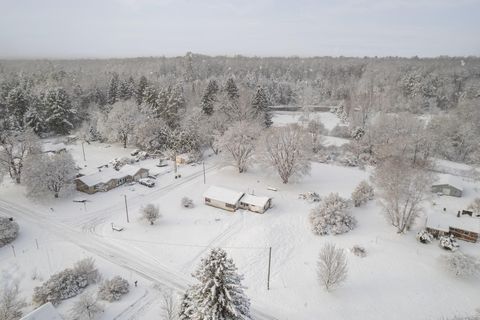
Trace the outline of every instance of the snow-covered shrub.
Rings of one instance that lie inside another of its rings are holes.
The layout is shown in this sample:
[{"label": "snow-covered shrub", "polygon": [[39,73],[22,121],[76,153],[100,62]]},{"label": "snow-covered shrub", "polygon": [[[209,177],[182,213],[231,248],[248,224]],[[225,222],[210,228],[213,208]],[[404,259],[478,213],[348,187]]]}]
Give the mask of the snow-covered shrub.
[{"label": "snow-covered shrub", "polygon": [[458,277],[466,277],[478,275],[480,274],[480,263],[478,259],[470,255],[459,252],[455,252],[453,253],[440,256],[443,265],[447,270],[453,274]]},{"label": "snow-covered shrub", "polygon": [[78,261],[74,264],[74,272],[79,276],[87,279],[89,285],[90,284],[97,283],[100,279],[100,275],[95,265],[95,262],[93,258],[89,257]]},{"label": "snow-covered shrub", "polygon": [[468,207],[467,210],[471,211],[472,212],[474,216],[480,216],[480,198],[476,198]]},{"label": "snow-covered shrub", "polygon": [[320,252],[319,259],[317,265],[317,271],[320,284],[328,291],[332,289],[337,286],[346,279],[348,271],[346,255],[343,249],[337,248],[334,244],[328,243],[323,246]]},{"label": "snow-covered shrub", "polygon": [[350,139],[351,137],[351,133],[349,127],[345,125],[344,125],[341,124],[337,125],[333,128],[330,131],[329,135],[332,136],[341,138]]},{"label": "snow-covered shrub", "polygon": [[49,302],[55,305],[59,304],[63,300],[76,296],[88,285],[88,281],[86,277],[82,277],[73,270],[68,268],[51,276],[50,279],[45,282],[40,286],[34,288],[34,293],[32,299],[35,304],[40,305]]},{"label": "snow-covered shrub", "polygon": [[365,129],[361,127],[355,127],[351,132],[351,138],[358,141],[365,135]]},{"label": "snow-covered shrub", "polygon": [[142,218],[146,220],[152,225],[153,225],[156,220],[161,216],[159,212],[159,208],[153,204],[147,204],[146,206],[141,209]]},{"label": "snow-covered shrub", "polygon": [[440,239],[439,244],[443,249],[452,251],[456,251],[459,246],[459,245],[453,235],[448,235],[450,236],[441,236]]},{"label": "snow-covered shrub", "polygon": [[19,226],[16,222],[11,219],[7,217],[0,217],[0,248],[10,243],[15,240],[18,235],[19,231]]},{"label": "snow-covered shrub", "polygon": [[187,197],[183,197],[181,200],[181,205],[186,208],[192,208],[194,207],[193,200]]},{"label": "snow-covered shrub", "polygon": [[374,199],[374,191],[372,186],[370,185],[365,181],[361,181],[359,184],[352,193],[351,198],[356,208],[357,207],[358,207],[370,200]]},{"label": "snow-covered shrub", "polygon": [[365,248],[358,245],[354,245],[351,249],[351,252],[356,256],[361,257],[365,257],[367,256],[367,252]]},{"label": "snow-covered shrub", "polygon": [[99,299],[105,300],[111,302],[120,300],[123,295],[129,293],[129,285],[128,281],[124,279],[119,276],[114,276],[111,280],[107,280],[102,283],[99,288],[98,295]]},{"label": "snow-covered shrub", "polygon": [[349,167],[355,167],[359,166],[359,164],[358,157],[352,153],[347,151],[348,152],[345,152],[338,157],[337,160],[341,165]]},{"label": "snow-covered shrub", "polygon": [[345,211],[349,208],[349,204],[347,200],[341,197],[336,193],[331,193],[315,208],[310,212],[310,221],[313,233],[317,235],[338,234],[342,234],[354,229],[356,226],[357,222],[355,218]]},{"label": "snow-covered shrub", "polygon": [[433,240],[433,235],[426,230],[424,229],[417,233],[416,238],[419,242],[426,244],[431,243]]}]

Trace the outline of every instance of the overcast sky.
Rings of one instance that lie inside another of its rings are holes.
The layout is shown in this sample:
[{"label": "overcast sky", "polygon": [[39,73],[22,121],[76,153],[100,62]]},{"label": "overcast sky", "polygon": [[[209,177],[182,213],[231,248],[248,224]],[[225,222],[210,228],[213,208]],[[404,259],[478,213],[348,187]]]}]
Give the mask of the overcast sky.
[{"label": "overcast sky", "polygon": [[119,57],[182,55],[188,51],[213,55],[222,54],[235,54],[269,56],[297,55],[302,56],[326,55],[363,56],[397,56],[480,55],[480,0],[269,0],[29,0],[0,0],[0,57],[42,58]]}]

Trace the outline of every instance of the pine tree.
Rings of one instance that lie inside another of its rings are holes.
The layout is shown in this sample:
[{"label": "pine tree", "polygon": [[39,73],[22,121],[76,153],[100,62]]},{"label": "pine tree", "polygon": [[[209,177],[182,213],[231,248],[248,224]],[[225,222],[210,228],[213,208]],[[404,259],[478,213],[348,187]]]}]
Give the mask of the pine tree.
[{"label": "pine tree", "polygon": [[163,118],[169,127],[174,128],[178,126],[179,120],[179,112],[185,109],[186,103],[184,98],[183,89],[182,85],[175,85],[170,92],[166,108],[163,113]]},{"label": "pine tree", "polygon": [[118,93],[118,98],[122,100],[127,100],[131,98],[133,94],[134,86],[134,82],[132,86],[132,84],[133,78],[131,77],[127,80],[125,80],[121,81],[119,86]]},{"label": "pine tree", "polygon": [[141,76],[139,83],[135,91],[135,93],[136,101],[138,105],[142,104],[144,95],[144,92],[148,85],[148,82],[146,77],[145,76]]},{"label": "pine tree", "polygon": [[201,101],[201,105],[203,113],[209,116],[213,115],[214,109],[214,104],[217,100],[216,96],[218,92],[219,88],[217,82],[214,80],[210,80],[206,88],[203,96]]},{"label": "pine tree", "polygon": [[239,96],[239,90],[233,78],[229,78],[226,83],[225,86],[224,90],[227,94],[228,98],[232,101],[234,101],[238,100]]},{"label": "pine tree", "polygon": [[11,90],[10,90],[6,98],[7,113],[12,117],[12,121],[14,122],[14,126],[18,128],[22,128],[24,121],[24,116],[28,109],[29,105],[29,100],[25,91],[21,87],[17,87]]},{"label": "pine tree", "polygon": [[194,308],[192,319],[214,320],[238,320],[251,319],[249,309],[250,303],[244,292],[244,288],[241,283],[244,277],[237,274],[237,269],[232,260],[228,258],[226,253],[223,249],[217,248],[211,250],[208,256],[202,260],[198,269],[193,275],[200,283],[192,287],[191,295]]},{"label": "pine tree", "polygon": [[73,122],[76,115],[76,111],[72,105],[69,96],[63,88],[58,88],[54,89],[49,89],[43,97],[43,103],[45,110],[45,123],[48,130],[61,134],[68,134],[73,127]]},{"label": "pine tree", "polygon": [[252,104],[253,114],[255,118],[261,119],[263,123],[266,127],[270,127],[273,123],[272,121],[272,117],[270,109],[268,105],[268,100],[265,91],[262,87],[258,87],[253,99]]},{"label": "pine tree", "polygon": [[179,320],[188,320],[193,319],[192,316],[193,318],[194,307],[191,295],[190,289],[187,289],[187,290],[183,295],[179,306],[178,317]]},{"label": "pine tree", "polygon": [[110,83],[110,84],[108,92],[108,102],[109,104],[113,104],[118,100],[119,88],[119,77],[117,73],[113,73]]}]

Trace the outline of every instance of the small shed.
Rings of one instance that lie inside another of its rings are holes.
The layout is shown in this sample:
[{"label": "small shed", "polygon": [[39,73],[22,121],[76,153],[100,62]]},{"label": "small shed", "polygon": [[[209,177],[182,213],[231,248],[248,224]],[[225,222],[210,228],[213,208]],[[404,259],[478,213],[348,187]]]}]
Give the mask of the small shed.
[{"label": "small shed", "polygon": [[449,196],[462,197],[463,191],[462,184],[460,180],[450,175],[442,175],[442,177],[432,185],[431,190],[434,193],[445,195]]},{"label": "small shed", "polygon": [[149,173],[149,170],[141,167],[134,166],[134,165],[127,164],[123,166],[118,170],[121,174],[125,174],[128,178],[129,182],[133,181],[137,181],[140,179],[148,177]]},{"label": "small shed", "polygon": [[220,187],[214,186],[210,186],[207,190],[203,195],[205,204],[215,207],[234,212],[239,208],[240,199],[243,197],[244,193]]},{"label": "small shed", "polygon": [[25,316],[20,319],[21,320],[63,320],[63,319],[52,304],[51,302],[48,302],[39,307]]},{"label": "small shed", "polygon": [[467,216],[463,216],[457,217],[456,215],[445,213],[432,213],[428,215],[426,223],[426,230],[437,238],[444,235],[453,235],[458,239],[474,243],[477,242],[480,236],[480,219]]},{"label": "small shed", "polygon": [[271,202],[272,198],[267,197],[263,196],[259,196],[248,194],[246,194],[241,198],[240,203],[240,208],[248,210],[259,213],[263,213],[271,207]]}]

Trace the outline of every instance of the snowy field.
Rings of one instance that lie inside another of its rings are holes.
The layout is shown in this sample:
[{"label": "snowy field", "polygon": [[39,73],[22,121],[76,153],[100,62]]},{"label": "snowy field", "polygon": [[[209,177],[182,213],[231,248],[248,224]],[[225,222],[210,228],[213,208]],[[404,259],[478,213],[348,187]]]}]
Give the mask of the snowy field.
[{"label": "snowy field", "polygon": [[[414,229],[404,235],[398,235],[393,227],[389,226],[375,201],[351,211],[358,221],[358,227],[349,233],[337,236],[316,236],[311,232],[308,217],[309,211],[314,205],[297,198],[300,192],[315,191],[322,197],[334,191],[347,198],[359,182],[369,178],[369,170],[313,163],[311,175],[285,186],[276,175],[255,165],[246,173],[240,174],[232,167],[223,165],[216,156],[205,158],[206,178],[205,184],[202,164],[180,166],[181,179],[174,179],[172,166],[157,168],[155,159],[138,163],[158,173],[154,189],[139,185],[122,186],[108,192],[91,195],[78,192],[61,199],[33,202],[25,197],[23,188],[5,181],[0,190],[0,211],[17,219],[22,232],[15,242],[15,258],[11,246],[0,248],[0,278],[3,284],[8,279],[19,279],[23,296],[30,302],[33,289],[52,274],[70,266],[83,257],[93,256],[105,279],[119,274],[128,280],[133,288],[120,302],[108,303],[100,319],[159,319],[161,294],[159,284],[181,291],[193,281],[191,274],[210,247],[223,247],[234,260],[244,280],[257,319],[357,319],[360,314],[362,319],[433,319],[469,314],[479,307],[480,279],[458,280],[442,269],[437,259],[446,252],[440,249],[437,241],[429,245],[418,244],[415,233],[424,226],[425,217],[420,218]],[[348,253],[349,272],[347,281],[332,293],[323,292],[317,281],[316,263],[319,250],[328,241],[348,250],[355,244],[365,247],[368,254],[364,259]],[[202,195],[210,184],[273,198],[273,207],[263,215],[241,210],[232,213],[202,204]],[[84,172],[95,172],[97,167],[116,157],[129,155],[131,148],[124,149],[117,145],[84,144],[86,161],[84,161],[81,143],[66,145]],[[428,212],[447,208],[446,214],[454,214],[480,195],[480,186],[464,177],[465,197],[458,198],[434,196],[426,205]],[[162,218],[153,226],[140,219],[139,209],[148,203],[159,205]],[[277,114],[274,119],[277,126],[297,120],[300,114]],[[321,120],[329,130],[339,122],[332,113],[318,113]],[[480,245],[460,242],[462,251],[478,255]],[[179,202],[184,195],[192,198],[196,207],[184,209]],[[270,290],[267,290],[268,247],[272,249]],[[58,309],[68,319],[68,311],[76,297],[62,303]],[[126,221],[124,196],[128,199],[129,222]],[[121,232],[112,231],[111,223],[126,228]],[[139,287],[133,287],[134,280],[139,280]],[[269,191],[267,187],[276,187],[278,191]],[[72,200],[88,200],[85,204]]]}]

